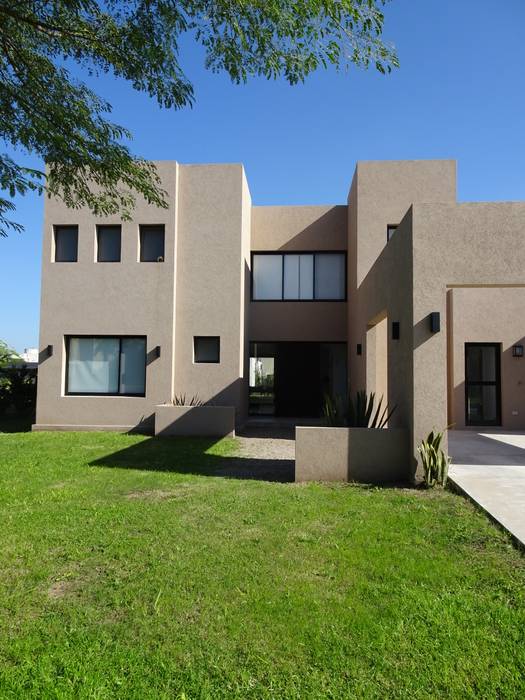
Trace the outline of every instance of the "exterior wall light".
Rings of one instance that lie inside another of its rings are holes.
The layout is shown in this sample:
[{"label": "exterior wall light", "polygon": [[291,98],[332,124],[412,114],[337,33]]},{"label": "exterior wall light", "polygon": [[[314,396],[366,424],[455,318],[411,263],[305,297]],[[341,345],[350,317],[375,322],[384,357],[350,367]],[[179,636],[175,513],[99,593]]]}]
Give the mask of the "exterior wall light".
[{"label": "exterior wall light", "polygon": [[49,344],[45,349],[45,356],[48,358],[52,356],[53,354],[53,345]]},{"label": "exterior wall light", "polygon": [[429,324],[431,333],[436,333],[440,332],[440,312],[431,312],[429,315]]},{"label": "exterior wall light", "polygon": [[399,340],[400,338],[400,322],[398,321],[393,321],[392,324],[392,339],[395,340]]},{"label": "exterior wall light", "polygon": [[160,358],[161,354],[161,347],[160,345],[156,345],[154,349],[154,355],[156,359]]},{"label": "exterior wall light", "polygon": [[357,344],[357,355],[360,356],[362,355],[362,344],[358,343],[360,344]]},{"label": "exterior wall light", "polygon": [[519,344],[513,346],[512,351],[512,356],[515,357],[522,358],[524,355],[524,349],[523,345]]}]

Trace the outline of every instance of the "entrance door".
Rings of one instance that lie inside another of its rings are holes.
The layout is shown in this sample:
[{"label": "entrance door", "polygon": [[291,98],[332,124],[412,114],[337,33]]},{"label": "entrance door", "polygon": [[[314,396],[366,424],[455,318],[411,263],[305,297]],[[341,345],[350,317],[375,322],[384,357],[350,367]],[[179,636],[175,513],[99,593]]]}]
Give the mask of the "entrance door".
[{"label": "entrance door", "polygon": [[501,425],[501,394],[500,345],[496,343],[465,343],[465,390],[466,412],[466,425],[473,426],[496,426]]},{"label": "entrance door", "polygon": [[311,417],[320,415],[321,407],[320,362],[320,343],[313,343],[292,342],[288,343],[279,343],[275,371],[275,391],[276,415],[292,417]]}]

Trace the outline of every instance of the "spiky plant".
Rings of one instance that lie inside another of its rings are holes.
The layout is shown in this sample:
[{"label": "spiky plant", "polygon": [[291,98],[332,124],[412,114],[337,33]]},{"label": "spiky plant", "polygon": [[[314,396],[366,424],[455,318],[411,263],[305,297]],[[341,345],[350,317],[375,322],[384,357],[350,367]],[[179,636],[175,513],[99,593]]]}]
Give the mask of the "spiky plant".
[{"label": "spiky plant", "polygon": [[376,403],[376,396],[373,392],[369,395],[364,391],[357,391],[355,399],[349,394],[344,400],[339,396],[332,397],[326,393],[324,400],[323,414],[330,426],[353,427],[359,427],[375,429],[381,429],[385,428],[396,407],[389,410],[388,404],[383,405],[383,396]]},{"label": "spiky plant", "polygon": [[418,449],[420,455],[424,473],[424,479],[426,487],[432,487],[436,485],[445,486],[448,476],[449,465],[451,461],[449,456],[445,454],[441,447],[444,432],[437,432],[431,431],[425,440],[424,439]]},{"label": "spiky plant", "polygon": [[195,395],[187,399],[185,394],[176,394],[173,398],[171,403],[175,406],[190,406],[192,407],[203,406],[204,404],[197,395]]}]

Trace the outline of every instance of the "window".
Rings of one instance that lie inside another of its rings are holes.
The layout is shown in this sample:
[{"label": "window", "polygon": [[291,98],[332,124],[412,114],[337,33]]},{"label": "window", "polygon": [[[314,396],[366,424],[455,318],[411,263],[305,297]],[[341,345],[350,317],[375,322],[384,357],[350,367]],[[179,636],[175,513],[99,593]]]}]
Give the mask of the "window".
[{"label": "window", "polygon": [[254,253],[252,257],[252,299],[257,301],[266,300],[346,300],[346,254],[342,252],[318,253]]},{"label": "window", "polygon": [[97,227],[97,262],[120,262],[121,258],[121,226],[115,225],[108,226],[104,225]]},{"label": "window", "polygon": [[398,227],[398,225],[387,225],[387,242],[390,241],[390,240],[396,231]]},{"label": "window", "polygon": [[146,354],[146,337],[111,337],[103,336],[85,337],[67,337],[66,393],[84,395],[112,395],[145,396]]},{"label": "window", "polygon": [[194,363],[220,363],[220,338],[217,336],[194,336]]},{"label": "window", "polygon": [[78,254],[78,226],[54,226],[54,241],[55,245],[54,260],[56,262],[77,262]]},{"label": "window", "polygon": [[165,234],[164,225],[141,225],[139,230],[140,232],[140,262],[164,262]]}]

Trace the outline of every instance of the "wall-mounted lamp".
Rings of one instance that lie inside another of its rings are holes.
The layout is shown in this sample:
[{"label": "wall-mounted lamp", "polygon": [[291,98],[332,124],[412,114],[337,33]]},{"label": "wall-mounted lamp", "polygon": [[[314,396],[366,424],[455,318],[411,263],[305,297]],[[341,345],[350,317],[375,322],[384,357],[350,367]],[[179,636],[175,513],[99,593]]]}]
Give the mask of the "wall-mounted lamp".
[{"label": "wall-mounted lamp", "polygon": [[156,359],[160,358],[161,354],[161,346],[157,345],[154,349],[154,355]]},{"label": "wall-mounted lamp", "polygon": [[524,349],[523,345],[519,344],[518,345],[514,345],[512,349],[512,356],[520,358],[524,356]]},{"label": "wall-mounted lamp", "polygon": [[429,315],[429,325],[431,333],[436,333],[440,332],[440,312],[431,312]]},{"label": "wall-mounted lamp", "polygon": [[48,358],[52,356],[53,354],[53,345],[49,344],[45,349],[45,356]]},{"label": "wall-mounted lamp", "polygon": [[392,339],[395,340],[399,340],[400,336],[400,322],[398,321],[393,321],[392,324]]},{"label": "wall-mounted lamp", "polygon": [[360,344],[357,344],[357,355],[360,356],[362,355],[362,344],[358,343]]}]

